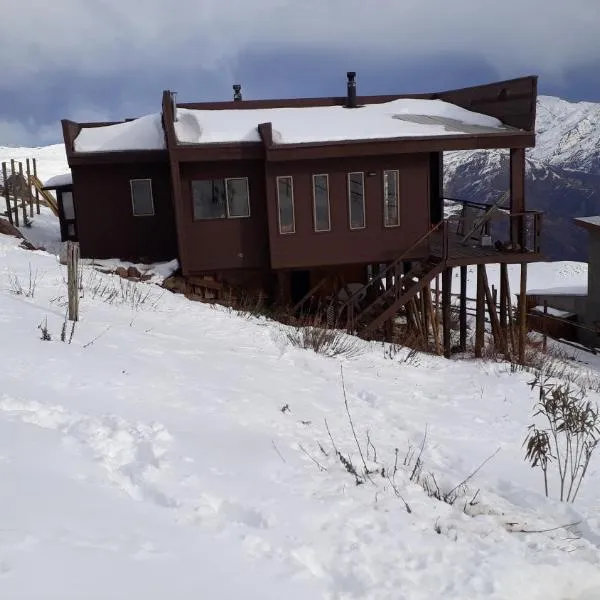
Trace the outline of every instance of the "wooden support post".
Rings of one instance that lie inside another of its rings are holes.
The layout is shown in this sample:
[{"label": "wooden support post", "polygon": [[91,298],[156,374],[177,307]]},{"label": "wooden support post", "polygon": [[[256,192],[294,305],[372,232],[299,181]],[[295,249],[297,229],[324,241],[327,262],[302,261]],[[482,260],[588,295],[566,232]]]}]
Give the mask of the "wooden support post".
[{"label": "wooden support post", "polygon": [[25,181],[23,167],[23,163],[19,161],[19,176],[20,182],[19,182],[21,189],[21,205],[23,216],[23,225],[27,225],[27,204],[26,199],[27,189],[23,189],[21,186],[23,181]]},{"label": "wooden support post", "polygon": [[431,287],[428,284],[425,289],[426,291],[426,298],[427,310],[429,317],[429,321],[431,322],[432,332],[434,339],[435,351],[437,355],[441,354],[442,350],[442,346],[440,341],[440,337],[439,324],[436,310],[434,310],[433,303]]},{"label": "wooden support post", "polygon": [[426,295],[428,291],[428,287],[426,284],[420,292],[420,306],[422,315],[422,319],[425,341],[427,350],[429,347],[429,335],[430,321],[427,304]]},{"label": "wooden support post", "polygon": [[475,357],[479,358],[482,356],[485,338],[485,304],[484,281],[484,265],[477,265],[477,280],[476,303],[476,320],[475,343]]},{"label": "wooden support post", "polygon": [[460,303],[459,308],[460,312],[459,316],[460,328],[460,352],[466,352],[467,335],[467,277],[468,271],[467,266],[460,266]]},{"label": "wooden support post", "polygon": [[6,204],[6,210],[9,222],[12,226],[13,220],[12,209],[10,203],[10,198],[8,186],[8,179],[7,166],[6,162],[2,162],[2,172],[4,191],[4,196]]},{"label": "wooden support post", "polygon": [[495,345],[495,347],[500,349],[501,352],[506,353],[506,349],[496,308],[496,300],[490,289],[486,270],[484,266],[483,276],[484,290],[489,312],[491,327]]},{"label": "wooden support post", "polygon": [[32,219],[34,214],[33,205],[33,195],[31,191],[31,169],[30,160],[28,157],[26,160],[26,165],[27,187],[29,207],[29,215]]},{"label": "wooden support post", "polygon": [[452,267],[442,270],[442,315],[443,333],[444,355],[446,358],[450,358],[451,354],[451,295],[452,273]]},{"label": "wooden support post", "polygon": [[504,268],[503,275],[505,283],[504,285],[506,293],[507,311],[507,328],[510,335],[506,337],[510,340],[510,346],[512,349],[513,356],[516,356],[517,350],[517,346],[515,336],[515,331],[513,313],[512,297],[511,294],[510,283],[508,277],[508,270]]},{"label": "wooden support post", "polygon": [[527,335],[527,321],[526,317],[527,313],[527,263],[521,263],[520,285],[519,306],[519,360],[520,364],[525,364],[525,347]]},{"label": "wooden support post", "polygon": [[80,251],[78,242],[67,241],[67,262],[68,284],[68,318],[72,321],[79,321],[79,292],[78,285],[79,259]]},{"label": "wooden support post", "polygon": [[[525,212],[525,148],[510,148],[510,211],[511,215]],[[524,246],[524,216],[511,218],[511,242]]]},{"label": "wooden support post", "polygon": [[17,194],[15,190],[16,175],[15,160],[11,158],[11,179],[13,191],[14,207],[14,225],[19,228],[20,222],[18,208],[19,210],[18,203],[18,199]]},{"label": "wooden support post", "polygon": [[[39,191],[36,185],[35,189],[35,193],[36,213],[40,215],[40,202]],[[36,158],[33,158],[33,174],[37,179],[37,163]]]},{"label": "wooden support post", "polygon": [[500,265],[500,304],[499,308],[500,312],[500,326],[502,329],[506,338],[507,330],[507,297],[506,282],[508,281],[507,264],[502,262]]},{"label": "wooden support post", "polygon": [[544,300],[544,305],[543,303],[544,311],[544,327],[543,332],[544,330],[543,337],[543,351],[546,352],[547,348],[547,324],[548,308],[548,304],[547,300]]}]

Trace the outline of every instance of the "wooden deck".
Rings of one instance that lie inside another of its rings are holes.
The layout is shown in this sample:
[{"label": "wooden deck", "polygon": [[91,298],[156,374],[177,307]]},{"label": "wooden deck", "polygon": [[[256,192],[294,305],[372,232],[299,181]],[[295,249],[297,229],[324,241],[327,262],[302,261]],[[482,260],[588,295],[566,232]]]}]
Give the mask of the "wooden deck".
[{"label": "wooden deck", "polygon": [[[452,267],[469,265],[484,264],[507,263],[507,264],[537,262],[545,260],[543,255],[537,252],[525,251],[503,251],[493,247],[483,247],[474,241],[463,244],[461,236],[453,232],[448,232],[448,252],[447,265]],[[430,252],[432,256],[442,259],[444,254],[444,244],[442,232],[436,232],[431,236],[430,245]]]}]

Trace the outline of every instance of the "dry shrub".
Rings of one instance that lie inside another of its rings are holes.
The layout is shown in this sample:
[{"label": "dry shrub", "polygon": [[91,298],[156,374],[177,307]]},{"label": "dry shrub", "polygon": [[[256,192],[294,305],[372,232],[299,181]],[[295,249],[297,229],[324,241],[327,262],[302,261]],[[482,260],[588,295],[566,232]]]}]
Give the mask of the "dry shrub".
[{"label": "dry shrub", "polygon": [[574,502],[587,473],[591,458],[600,443],[600,417],[598,406],[586,398],[586,391],[574,389],[570,383],[552,384],[549,376],[539,374],[531,384],[532,389],[538,387],[538,398],[537,409],[534,415],[544,421],[546,427],[539,427],[535,424],[531,425],[524,443],[527,449],[525,458],[530,462],[532,468],[539,467],[543,472],[545,495],[549,497],[548,471],[549,465],[554,464],[559,476],[559,501]]},{"label": "dry shrub", "polygon": [[300,318],[298,324],[287,326],[285,332],[286,339],[294,347],[313,350],[315,353],[331,357],[343,356],[349,358],[360,355],[363,351],[360,339],[347,334],[344,330],[327,327],[322,317],[316,316]]}]

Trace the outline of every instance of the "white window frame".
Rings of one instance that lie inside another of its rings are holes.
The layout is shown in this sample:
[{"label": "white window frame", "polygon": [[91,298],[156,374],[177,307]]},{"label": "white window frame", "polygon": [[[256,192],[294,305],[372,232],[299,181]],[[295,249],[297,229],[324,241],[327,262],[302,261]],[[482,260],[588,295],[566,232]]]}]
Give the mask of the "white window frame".
[{"label": "white window frame", "polygon": [[[276,176],[276,184],[277,204],[278,210],[277,215],[279,235],[286,235],[295,234],[296,231],[295,226],[295,206],[294,189],[294,185],[293,176],[288,175],[284,176]],[[282,232],[281,222],[280,218],[281,214],[280,198],[279,189],[279,183],[280,179],[290,179],[291,183],[290,188],[291,192],[292,210],[292,230],[290,231]]]},{"label": "white window frame", "polygon": [[[400,214],[400,173],[398,169],[385,169],[382,173],[383,201],[383,222],[385,228],[390,228],[399,227],[401,223]],[[390,173],[392,172],[396,174],[396,189],[397,211],[397,222],[392,224],[386,224],[386,211],[388,199],[386,185],[386,173]]]},{"label": "white window frame", "polygon": [[[313,206],[313,221],[314,231],[319,233],[323,232],[327,232],[331,231],[331,215],[329,183],[329,175],[325,173],[318,174],[313,174],[312,177]],[[315,179],[318,177],[325,177],[327,182],[327,207],[328,223],[328,227],[319,229],[317,227],[317,217],[316,196],[316,192]]]},{"label": "white window frame", "polygon": [[[129,180],[130,186],[130,193],[132,208],[132,212],[133,216],[138,217],[150,217],[155,216],[155,205],[153,193],[153,187],[151,178],[135,178]],[[150,193],[152,204],[152,213],[148,213],[140,214],[136,213],[134,200],[133,185],[134,182],[139,182],[142,181],[146,181],[150,182]]]},{"label": "white window frame", "polygon": [[[365,185],[365,175],[364,171],[354,171],[347,174],[347,183],[348,205],[349,228],[352,230],[361,230],[366,228],[366,218]],[[356,175],[360,173],[362,180],[362,194],[363,216],[363,225],[358,227],[352,227],[352,221],[351,204],[352,206],[351,197],[351,184],[350,179],[352,175]]]},{"label": "white window frame", "polygon": [[[248,177],[231,177],[227,178],[224,178],[225,183],[226,201],[226,211],[228,219],[242,219],[251,217],[251,211],[250,194],[249,181]],[[245,180],[246,184],[247,194],[247,200],[248,214],[240,216],[231,216],[229,209],[229,196],[227,182],[233,180]]]}]

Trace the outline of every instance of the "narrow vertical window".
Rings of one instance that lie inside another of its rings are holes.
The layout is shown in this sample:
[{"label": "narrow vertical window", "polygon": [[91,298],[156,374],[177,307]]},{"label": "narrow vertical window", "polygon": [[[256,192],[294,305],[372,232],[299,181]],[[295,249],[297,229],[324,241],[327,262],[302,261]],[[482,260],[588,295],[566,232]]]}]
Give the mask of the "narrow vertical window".
[{"label": "narrow vertical window", "polygon": [[226,180],[226,187],[228,214],[228,218],[235,218],[250,217],[249,191],[247,178],[230,178]]},{"label": "narrow vertical window", "polygon": [[130,184],[133,213],[134,216],[150,216],[154,215],[154,207],[152,189],[151,179],[131,179]]},{"label": "narrow vertical window", "polygon": [[384,202],[384,227],[392,227],[399,226],[400,222],[399,207],[399,170],[385,170],[383,174]]},{"label": "narrow vertical window", "polygon": [[278,202],[279,224],[279,230],[281,234],[295,233],[294,199],[293,194],[293,178],[290,176],[277,177],[277,194]]},{"label": "narrow vertical window", "polygon": [[61,198],[63,211],[63,215],[65,220],[75,220],[75,213],[73,197],[73,193],[70,191],[63,191],[61,194]]},{"label": "narrow vertical window", "polygon": [[329,179],[327,174],[321,174],[317,175],[313,175],[313,199],[314,221],[314,227],[316,232],[326,231],[330,231],[330,212],[329,189]]},{"label": "narrow vertical window", "polygon": [[365,227],[365,208],[364,185],[364,173],[360,172],[348,173],[349,210],[350,229],[360,229]]}]

